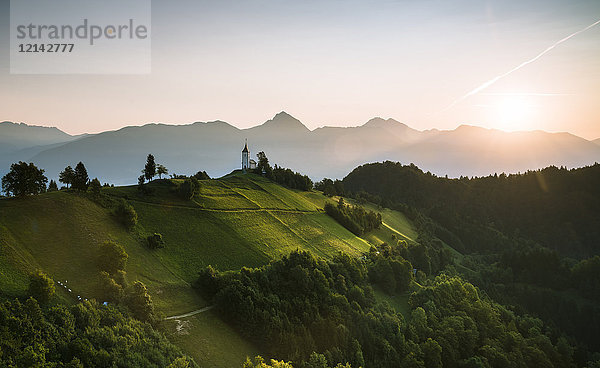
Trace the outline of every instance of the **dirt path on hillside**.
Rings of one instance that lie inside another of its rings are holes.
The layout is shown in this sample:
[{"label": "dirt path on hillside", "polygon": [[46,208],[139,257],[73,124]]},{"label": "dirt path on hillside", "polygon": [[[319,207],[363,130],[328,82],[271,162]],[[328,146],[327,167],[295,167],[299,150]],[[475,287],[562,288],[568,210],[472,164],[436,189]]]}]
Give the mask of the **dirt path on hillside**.
[{"label": "dirt path on hillside", "polygon": [[180,315],[166,317],[165,320],[179,319],[189,317],[200,313],[205,312],[214,308],[215,306],[216,305],[212,305],[197,310]]}]

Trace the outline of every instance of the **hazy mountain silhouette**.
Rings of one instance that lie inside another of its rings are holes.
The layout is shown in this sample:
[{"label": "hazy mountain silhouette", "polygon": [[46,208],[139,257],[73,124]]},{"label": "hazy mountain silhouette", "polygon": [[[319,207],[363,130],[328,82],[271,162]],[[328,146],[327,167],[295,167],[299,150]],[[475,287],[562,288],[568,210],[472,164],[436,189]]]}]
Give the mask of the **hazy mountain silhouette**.
[{"label": "hazy mountain silhouette", "polygon": [[454,177],[462,175],[479,176],[504,172],[508,173],[521,172],[553,165],[559,166],[576,167],[592,164],[600,159],[600,153],[597,146],[584,139],[568,133],[549,133],[541,131],[515,132],[506,132],[478,127],[463,125],[452,131],[440,131],[404,149],[405,157],[408,162],[422,162],[422,168],[438,174],[444,173]]},{"label": "hazy mountain silhouette", "polygon": [[247,131],[256,132],[259,134],[262,132],[267,132],[270,134],[276,134],[278,133],[288,138],[290,134],[305,134],[310,133],[310,130],[297,119],[283,111],[274,116],[273,118],[260,125],[247,129]]},{"label": "hazy mountain silhouette", "polygon": [[0,123],[0,173],[7,171],[11,163],[20,160],[27,160],[48,148],[55,147],[80,138],[86,135],[74,136],[70,135],[54,127],[45,127],[5,121]]},{"label": "hazy mountain silhouette", "polygon": [[593,140],[592,142],[596,144],[600,145],[600,138]]},{"label": "hazy mountain silhouette", "polygon": [[[103,182],[119,184],[135,183],[148,153],[153,153],[158,163],[164,164],[172,174],[192,174],[199,170],[205,170],[212,176],[220,176],[240,167],[242,149],[246,138],[253,158],[260,151],[264,151],[271,162],[305,173],[318,180],[324,177],[343,177],[359,164],[387,160],[414,163],[425,170],[441,176],[478,176],[504,172],[521,172],[550,165],[576,167],[592,164],[600,159],[600,141],[592,142],[568,133],[550,133],[539,131],[509,133],[501,131],[464,125],[449,131],[432,130],[419,131],[392,119],[375,118],[358,127],[323,127],[312,131],[291,115],[281,112],[263,124],[247,129],[239,129],[223,121],[201,122],[185,125],[148,124],[140,127],[126,127],[118,130],[80,137],[73,137],[55,128],[44,128],[8,123],[12,129],[19,128],[18,133],[12,132],[9,138],[0,130],[0,142],[14,141],[5,157],[32,161],[46,170],[49,177],[55,178],[64,167],[81,161],[85,163],[91,177],[97,177]],[[10,163],[4,160],[0,173],[6,172]]]},{"label": "hazy mountain silhouette", "polygon": [[22,123],[16,123],[5,121],[0,123],[0,153],[9,152],[31,147],[66,142],[77,137],[75,137],[63,132],[55,127],[46,127],[29,125]]}]

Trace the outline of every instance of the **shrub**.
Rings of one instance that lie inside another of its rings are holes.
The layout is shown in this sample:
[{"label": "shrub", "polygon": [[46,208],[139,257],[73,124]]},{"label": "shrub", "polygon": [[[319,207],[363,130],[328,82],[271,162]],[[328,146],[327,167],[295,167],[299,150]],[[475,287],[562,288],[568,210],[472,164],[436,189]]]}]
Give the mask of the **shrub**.
[{"label": "shrub", "polygon": [[89,189],[93,195],[97,196],[100,194],[101,186],[100,181],[96,178],[90,182],[88,190]]},{"label": "shrub", "polygon": [[145,285],[141,281],[136,281],[131,288],[128,293],[126,299],[126,304],[129,309],[135,318],[140,320],[149,322],[153,320],[154,314],[154,310],[152,301],[150,296]]},{"label": "shrub", "polygon": [[211,265],[209,265],[200,271],[198,279],[194,282],[193,287],[199,290],[203,296],[207,299],[212,299],[220,288],[219,282],[218,273]]},{"label": "shrub", "polygon": [[127,262],[128,256],[123,247],[116,243],[111,241],[107,241],[100,246],[99,256],[98,261],[101,270],[105,271],[112,275],[112,274],[116,274],[119,270],[124,270]]},{"label": "shrub", "polygon": [[118,205],[114,212],[114,214],[119,222],[124,225],[128,229],[133,228],[137,223],[138,219],[136,211],[133,207],[123,200]]},{"label": "shrub", "polygon": [[44,273],[40,269],[34,273],[30,275],[29,294],[35,298],[38,302],[43,303],[47,302],[50,298],[54,295],[55,291],[54,281]]},{"label": "shrub", "polygon": [[123,287],[119,284],[105,271],[101,271],[99,279],[99,286],[101,293],[101,300],[110,302],[115,303],[119,302],[123,295]]},{"label": "shrub", "polygon": [[193,362],[192,364],[189,359],[190,358],[184,357],[180,357],[176,359],[166,368],[188,368],[192,367]]},{"label": "shrub", "polygon": [[178,189],[178,195],[183,199],[188,200],[192,198],[199,190],[200,186],[199,181],[195,177],[191,177],[186,179],[185,180],[180,186]]},{"label": "shrub", "polygon": [[154,233],[154,234],[147,237],[147,240],[149,248],[153,249],[160,248],[164,248],[165,244],[162,235],[159,233]]}]

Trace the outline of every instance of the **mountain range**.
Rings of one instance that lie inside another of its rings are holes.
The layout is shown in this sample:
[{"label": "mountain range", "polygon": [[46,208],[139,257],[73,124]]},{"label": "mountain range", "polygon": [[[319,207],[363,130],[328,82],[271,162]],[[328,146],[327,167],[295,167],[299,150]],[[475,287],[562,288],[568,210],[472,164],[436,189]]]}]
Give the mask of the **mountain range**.
[{"label": "mountain range", "polygon": [[240,129],[223,121],[197,122],[186,125],[147,124],[142,126],[130,126],[114,131],[73,136],[58,129],[6,122],[0,123],[0,175],[4,175],[12,163],[20,160],[33,162],[39,167],[44,168],[49,178],[57,178],[59,172],[68,165],[74,166],[80,161],[84,162],[91,178],[98,177],[100,181],[118,184],[131,184],[136,182],[148,153],[153,153],[157,162],[166,166],[172,174],[191,174],[204,169],[212,177],[221,176],[239,168],[245,139],[253,157],[260,151],[264,151],[272,164],[276,164],[307,174],[316,181],[324,177],[341,178],[357,166],[365,163],[388,160],[414,164],[439,176],[483,176],[496,173],[515,173],[550,166],[580,167],[600,161],[600,139],[592,141],[567,133],[550,133],[542,131],[508,132],[465,125],[452,130],[431,130],[419,131],[393,119],[374,118],[358,127],[324,127],[310,130],[297,119],[285,112],[280,112],[263,124],[247,129]]}]

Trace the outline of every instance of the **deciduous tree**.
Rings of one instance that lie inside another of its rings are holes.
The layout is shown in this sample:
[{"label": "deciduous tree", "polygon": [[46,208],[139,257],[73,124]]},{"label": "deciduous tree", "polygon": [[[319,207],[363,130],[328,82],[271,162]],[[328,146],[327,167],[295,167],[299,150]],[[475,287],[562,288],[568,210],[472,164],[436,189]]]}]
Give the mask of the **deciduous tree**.
[{"label": "deciduous tree", "polygon": [[199,191],[200,185],[199,181],[195,177],[191,177],[184,180],[184,182],[179,186],[178,191],[179,196],[183,199],[189,200]]},{"label": "deciduous tree", "polygon": [[99,278],[99,288],[102,294],[101,296],[101,300],[109,302],[116,303],[120,301],[123,295],[123,287],[112,278],[107,271],[101,271]]},{"label": "deciduous tree", "polygon": [[30,275],[29,294],[35,298],[41,303],[45,303],[54,295],[55,291],[54,281],[43,272],[39,270]]},{"label": "deciduous tree", "polygon": [[152,300],[145,285],[141,281],[136,281],[133,285],[127,296],[126,301],[127,306],[135,317],[136,318],[143,321],[151,321],[154,312]]},{"label": "deciduous tree", "polygon": [[269,163],[269,161],[266,155],[262,150],[261,152],[257,153],[258,163],[256,170],[259,174],[260,174],[264,173],[266,177],[271,178],[272,176],[272,169]]},{"label": "deciduous tree", "polygon": [[67,186],[68,189],[70,184],[72,184],[75,177],[75,172],[71,166],[67,166],[59,175],[59,181],[63,183]]},{"label": "deciduous tree", "polygon": [[98,262],[101,269],[111,274],[116,274],[120,270],[124,270],[128,259],[128,255],[122,246],[112,241],[105,241],[100,247],[98,257]]},{"label": "deciduous tree", "polygon": [[156,174],[158,174],[160,180],[161,178],[162,180],[162,175],[166,175],[168,174],[168,170],[165,166],[161,164],[157,164],[156,167]]},{"label": "deciduous tree", "polygon": [[138,220],[137,214],[134,208],[126,202],[123,199],[117,206],[115,210],[114,209],[114,214],[119,222],[123,224],[127,229],[130,229],[136,225]]},{"label": "deciduous tree", "polygon": [[37,194],[45,192],[48,179],[44,175],[44,169],[39,169],[32,163],[27,164],[27,163],[21,161],[18,163],[12,164],[10,170],[2,179],[2,190],[9,195],[18,196],[25,196],[31,194]]}]

